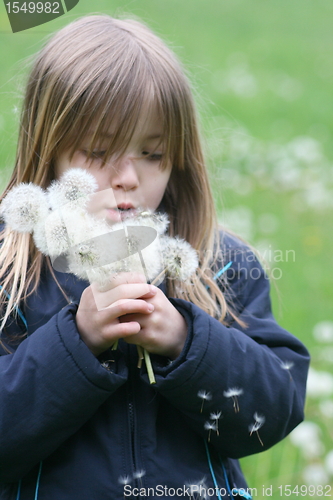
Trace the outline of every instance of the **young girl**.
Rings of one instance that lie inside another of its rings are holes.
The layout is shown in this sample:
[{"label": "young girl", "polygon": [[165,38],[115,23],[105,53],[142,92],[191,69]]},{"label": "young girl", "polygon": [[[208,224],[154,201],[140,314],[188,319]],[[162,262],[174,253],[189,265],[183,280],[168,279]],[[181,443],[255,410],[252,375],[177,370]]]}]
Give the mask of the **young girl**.
[{"label": "young girl", "polygon": [[[243,242],[222,230],[219,234],[198,133],[196,117],[189,84],[176,58],[164,44],[143,25],[135,21],[116,20],[104,15],[84,17],[60,30],[38,54],[29,79],[22,114],[16,165],[5,194],[19,183],[34,183],[45,189],[71,167],[85,169],[95,177],[100,191],[112,189],[115,199],[99,204],[100,215],[113,224],[121,211],[145,208],[167,213],[170,221],[169,234],[186,239],[198,253],[199,267],[190,282],[167,280],[158,287],[148,284],[140,273],[122,273],[112,278],[112,289],[102,292],[105,309],[98,311],[90,283],[53,269],[48,258],[37,250],[30,235],[3,225],[0,261],[2,320],[0,371],[0,494],[1,500],[112,500],[124,498],[221,498],[250,497],[237,458],[263,451],[280,441],[302,420],[309,353],[298,340],[276,324],[271,312],[268,279],[255,256]],[[137,344],[150,352],[157,384],[150,385],[145,368],[137,369]],[[110,349],[118,338],[118,350]]]}]

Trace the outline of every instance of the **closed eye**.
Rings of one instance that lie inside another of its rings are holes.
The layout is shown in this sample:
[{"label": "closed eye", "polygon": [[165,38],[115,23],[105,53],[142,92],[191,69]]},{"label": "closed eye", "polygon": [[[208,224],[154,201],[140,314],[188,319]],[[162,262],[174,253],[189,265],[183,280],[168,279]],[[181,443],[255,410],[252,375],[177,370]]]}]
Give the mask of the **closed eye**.
[{"label": "closed eye", "polygon": [[93,158],[102,159],[105,157],[106,153],[106,151],[104,150],[96,150],[92,151],[86,150],[81,150],[82,154],[83,154],[87,157],[91,157],[90,156]]},{"label": "closed eye", "polygon": [[149,160],[152,161],[161,161],[163,157],[163,154],[161,153],[151,153],[147,151],[143,151],[142,154],[145,157]]}]

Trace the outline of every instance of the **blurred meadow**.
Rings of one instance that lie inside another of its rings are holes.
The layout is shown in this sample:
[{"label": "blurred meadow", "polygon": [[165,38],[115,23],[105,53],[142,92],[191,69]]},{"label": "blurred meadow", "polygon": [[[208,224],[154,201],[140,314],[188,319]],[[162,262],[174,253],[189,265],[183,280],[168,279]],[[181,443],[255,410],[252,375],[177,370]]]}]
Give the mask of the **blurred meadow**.
[{"label": "blurred meadow", "polygon": [[[171,45],[187,68],[194,87],[202,124],[202,132],[220,221],[238,233],[260,250],[268,265],[273,278],[272,295],[274,313],[280,323],[305,343],[312,355],[312,366],[308,386],[306,421],[284,441],[267,452],[241,460],[250,487],[258,489],[254,498],[294,496],[309,498],[333,495],[333,309],[332,305],[333,231],[333,4],[330,0],[96,0],[80,0],[79,4],[66,15],[41,26],[15,34],[11,32],[4,5],[0,4],[0,151],[1,185],[5,184],[13,165],[22,90],[26,73],[27,58],[35,53],[50,33],[83,14],[96,13],[137,16]],[[285,485],[299,489],[288,495]],[[262,491],[272,485],[272,496]]]}]

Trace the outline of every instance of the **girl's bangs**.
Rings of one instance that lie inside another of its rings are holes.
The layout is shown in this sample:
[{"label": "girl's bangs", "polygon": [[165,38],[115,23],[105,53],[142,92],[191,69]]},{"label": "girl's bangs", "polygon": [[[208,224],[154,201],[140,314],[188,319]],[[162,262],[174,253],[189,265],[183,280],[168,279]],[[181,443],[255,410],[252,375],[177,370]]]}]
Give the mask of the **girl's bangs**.
[{"label": "girl's bangs", "polygon": [[[165,168],[170,160],[173,162],[180,141],[179,123],[176,123],[174,110],[177,99],[170,84],[162,83],[160,75],[152,74],[151,69],[147,64],[142,64],[142,59],[135,63],[128,74],[122,78],[117,77],[117,86],[112,78],[108,80],[105,76],[98,82],[94,82],[78,97],[74,106],[69,109],[66,121],[68,126],[63,127],[66,132],[58,146],[58,151],[70,150],[70,158],[84,144],[89,153],[88,158],[92,160],[94,150],[98,149],[102,143],[105,144],[105,138],[110,138],[101,167],[113,157],[117,159],[125,152],[138,125],[139,120],[143,115],[148,118],[152,114],[156,114],[161,118],[163,134],[161,140],[164,146],[164,153],[161,168]],[[164,87],[162,92],[160,86]]]},{"label": "girl's bangs", "polygon": [[97,90],[95,85],[79,98],[75,107],[70,110],[68,117],[68,130],[58,147],[59,151],[70,150],[70,159],[79,148],[84,144],[88,152],[88,159],[93,160],[94,156],[94,150],[99,149],[105,143],[105,139],[109,139],[107,143],[101,166],[105,165],[112,157],[116,159],[124,154],[143,115],[148,119],[153,114],[158,114],[163,124],[162,128],[163,132],[161,140],[165,147],[161,169],[166,167],[175,147],[171,148],[170,139],[170,129],[169,106],[162,102],[149,75],[140,74],[140,78],[130,79],[121,86],[116,95],[112,86],[102,82]]}]

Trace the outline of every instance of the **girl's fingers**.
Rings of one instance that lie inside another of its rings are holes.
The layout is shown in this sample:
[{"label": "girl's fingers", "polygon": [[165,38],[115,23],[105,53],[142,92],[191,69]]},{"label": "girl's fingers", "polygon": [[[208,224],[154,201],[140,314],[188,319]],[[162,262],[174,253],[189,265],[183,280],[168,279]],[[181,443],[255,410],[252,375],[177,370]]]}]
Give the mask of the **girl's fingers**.
[{"label": "girl's fingers", "polygon": [[110,311],[110,312],[114,318],[118,318],[125,315],[130,314],[138,314],[136,313],[145,314],[149,314],[153,312],[154,308],[153,304],[149,303],[144,300],[136,299],[134,300],[128,299],[124,300],[121,300],[114,303],[103,310],[106,311]]},{"label": "girl's fingers", "polygon": [[110,290],[112,287],[112,289],[120,285],[124,284],[143,283],[147,283],[147,281],[144,275],[140,273],[134,272],[123,272],[121,273],[115,274],[111,276],[110,283]]},{"label": "girl's fingers", "polygon": [[122,338],[130,336],[134,336],[140,332],[141,328],[140,324],[137,322],[132,321],[132,322],[123,323],[119,323],[118,325],[113,326],[112,333],[115,337],[116,338]]},{"label": "girl's fingers", "polygon": [[104,309],[108,307],[118,301],[124,299],[137,299],[144,296],[147,298],[152,296],[156,294],[157,289],[153,285],[149,285],[146,283],[133,283],[129,284],[123,284],[105,292],[100,292],[97,288],[92,285],[92,289],[97,308],[99,310]]}]

